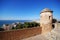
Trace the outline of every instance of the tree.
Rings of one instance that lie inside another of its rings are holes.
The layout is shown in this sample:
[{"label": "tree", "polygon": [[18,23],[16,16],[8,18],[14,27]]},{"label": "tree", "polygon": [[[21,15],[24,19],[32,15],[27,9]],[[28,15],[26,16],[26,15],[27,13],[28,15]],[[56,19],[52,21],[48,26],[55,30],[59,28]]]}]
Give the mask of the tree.
[{"label": "tree", "polygon": [[24,28],[28,28],[30,25],[30,23],[28,22],[24,22]]},{"label": "tree", "polygon": [[35,22],[32,22],[34,28],[35,27],[40,26],[40,24]]},{"label": "tree", "polygon": [[12,29],[16,29],[16,27],[12,27]]},{"label": "tree", "polygon": [[25,28],[30,28],[39,26],[39,24],[35,22],[25,22],[24,25]]},{"label": "tree", "polygon": [[0,28],[0,31],[4,31],[4,29],[2,28]]},{"label": "tree", "polygon": [[24,24],[20,23],[15,26],[17,27],[12,27],[12,29],[18,29],[29,28],[35,27],[39,26],[39,24],[35,22],[24,22]]},{"label": "tree", "polygon": [[58,20],[54,19],[53,18],[52,23],[56,23],[57,21]]},{"label": "tree", "polygon": [[16,25],[16,29],[22,29],[23,27],[24,26],[20,23]]}]

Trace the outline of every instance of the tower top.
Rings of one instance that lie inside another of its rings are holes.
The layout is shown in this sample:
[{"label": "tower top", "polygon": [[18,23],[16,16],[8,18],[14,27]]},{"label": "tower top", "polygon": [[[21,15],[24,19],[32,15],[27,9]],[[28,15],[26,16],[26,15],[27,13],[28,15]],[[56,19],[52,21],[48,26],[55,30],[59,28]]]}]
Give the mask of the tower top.
[{"label": "tower top", "polygon": [[46,12],[54,12],[48,8],[44,8],[41,12],[41,13]]}]

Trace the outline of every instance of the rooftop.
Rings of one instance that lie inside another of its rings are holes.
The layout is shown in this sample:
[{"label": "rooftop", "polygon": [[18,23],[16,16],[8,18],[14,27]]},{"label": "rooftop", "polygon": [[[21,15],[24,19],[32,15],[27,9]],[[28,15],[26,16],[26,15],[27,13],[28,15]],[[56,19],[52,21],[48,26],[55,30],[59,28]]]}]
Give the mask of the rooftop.
[{"label": "rooftop", "polygon": [[44,8],[41,12],[41,13],[46,12],[54,12],[52,10],[48,8]]}]

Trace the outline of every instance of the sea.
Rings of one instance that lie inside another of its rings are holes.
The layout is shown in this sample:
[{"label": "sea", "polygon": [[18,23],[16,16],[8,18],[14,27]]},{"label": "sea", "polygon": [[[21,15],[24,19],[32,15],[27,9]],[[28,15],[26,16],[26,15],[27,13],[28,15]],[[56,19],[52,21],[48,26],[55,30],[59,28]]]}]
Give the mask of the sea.
[{"label": "sea", "polygon": [[18,22],[22,23],[27,22],[31,22],[31,20],[0,20],[0,27],[2,27],[4,23],[5,24],[10,24]]}]

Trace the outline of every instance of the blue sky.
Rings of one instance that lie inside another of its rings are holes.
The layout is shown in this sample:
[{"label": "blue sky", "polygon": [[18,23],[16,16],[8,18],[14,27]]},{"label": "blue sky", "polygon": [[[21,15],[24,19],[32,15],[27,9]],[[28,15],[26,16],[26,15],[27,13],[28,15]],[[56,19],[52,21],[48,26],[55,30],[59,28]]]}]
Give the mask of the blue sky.
[{"label": "blue sky", "polygon": [[59,19],[60,19],[60,0],[0,0],[0,20],[31,20],[40,19],[40,13],[42,9],[47,8],[48,8],[54,11],[53,14],[54,18]]}]

